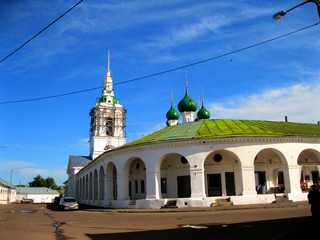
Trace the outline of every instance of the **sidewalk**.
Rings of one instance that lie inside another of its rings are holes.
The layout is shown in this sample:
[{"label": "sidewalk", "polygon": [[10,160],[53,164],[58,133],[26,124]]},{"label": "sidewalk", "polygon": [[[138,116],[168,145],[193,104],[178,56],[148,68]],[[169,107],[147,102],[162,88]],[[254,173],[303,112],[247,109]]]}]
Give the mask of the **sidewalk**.
[{"label": "sidewalk", "polygon": [[304,207],[308,207],[310,206],[307,201],[302,201],[300,202],[289,202],[281,203],[261,204],[239,205],[222,206],[208,207],[198,207],[176,208],[172,208],[150,209],[112,209],[98,208],[94,206],[82,205],[80,209],[85,211],[106,212],[129,213],[157,213],[180,212],[204,212],[217,211],[236,210],[253,209],[276,208],[287,208]]}]

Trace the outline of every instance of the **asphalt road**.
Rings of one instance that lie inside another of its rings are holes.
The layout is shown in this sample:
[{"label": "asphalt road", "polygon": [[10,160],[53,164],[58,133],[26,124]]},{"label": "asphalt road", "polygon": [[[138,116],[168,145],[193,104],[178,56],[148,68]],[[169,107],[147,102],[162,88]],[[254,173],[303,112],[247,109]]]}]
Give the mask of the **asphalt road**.
[{"label": "asphalt road", "polygon": [[291,239],[307,239],[317,231],[314,227],[311,216],[309,207],[251,209],[215,211],[209,208],[204,211],[163,211],[159,212],[145,211],[135,211],[129,212],[118,210],[98,210],[60,211],[49,209],[43,204],[13,204],[9,205],[0,205],[0,240],[22,240],[77,239],[97,240],[108,239],[128,239],[132,240],[139,239],[166,240],[175,239],[260,239]]}]

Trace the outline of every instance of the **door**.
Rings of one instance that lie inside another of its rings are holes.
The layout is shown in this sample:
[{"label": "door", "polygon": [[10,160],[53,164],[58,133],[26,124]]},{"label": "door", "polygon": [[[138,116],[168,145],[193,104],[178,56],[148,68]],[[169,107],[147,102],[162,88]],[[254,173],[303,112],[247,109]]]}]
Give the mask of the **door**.
[{"label": "door", "polygon": [[189,198],[191,195],[191,190],[190,177],[189,175],[187,176],[178,176],[177,179],[178,194],[178,198]]},{"label": "door", "polygon": [[265,194],[267,193],[266,184],[266,175],[265,171],[257,171],[256,173],[255,171],[255,176],[256,190],[258,194]]},{"label": "door", "polygon": [[235,195],[235,189],[234,176],[234,172],[226,172],[225,174],[226,186],[226,190],[227,196],[230,196]]},{"label": "door", "polygon": [[319,178],[319,172],[317,171],[313,171],[311,172],[313,184],[318,184]]},{"label": "door", "polygon": [[207,177],[208,192],[208,196],[222,196],[221,181],[221,174],[208,174]]}]

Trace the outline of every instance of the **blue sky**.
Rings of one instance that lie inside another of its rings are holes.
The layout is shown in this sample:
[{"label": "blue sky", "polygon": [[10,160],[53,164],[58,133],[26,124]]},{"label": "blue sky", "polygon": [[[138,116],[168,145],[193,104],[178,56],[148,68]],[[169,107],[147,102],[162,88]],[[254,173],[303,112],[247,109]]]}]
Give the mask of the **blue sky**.
[{"label": "blue sky", "polygon": [[[103,86],[102,82],[107,68],[107,51],[111,53],[110,70],[115,84],[124,81],[182,66],[243,48],[316,23],[319,19],[315,5],[310,3],[300,7],[287,14],[281,21],[273,21],[272,15],[281,10],[286,10],[302,2],[294,0],[275,1],[249,0],[230,1],[198,0],[133,1],[126,0],[120,1],[84,0],[81,4],[20,50],[0,64],[0,102],[4,102],[48,96]],[[188,88],[190,96],[197,101],[203,87],[206,108],[210,110],[212,118],[253,119],[281,121],[287,116],[289,121],[315,123],[320,119],[319,102],[320,85],[319,81],[320,25],[272,42],[208,62],[154,77],[125,84],[115,85],[115,95],[127,111],[127,136],[130,141],[164,127],[166,120],[165,116],[170,107],[171,87],[173,91],[175,108],[185,93],[185,71],[188,71]],[[0,148],[0,177],[9,181],[11,169],[21,167],[13,172],[13,184],[30,182],[38,174],[55,178],[57,184],[61,185],[67,179],[66,170],[69,155],[88,155],[89,112],[102,89],[45,100],[0,105],[1,122],[0,146],[9,145],[5,148]],[[79,1],[78,0],[28,1],[17,1],[1,0],[0,5],[0,58],[2,59]]]}]

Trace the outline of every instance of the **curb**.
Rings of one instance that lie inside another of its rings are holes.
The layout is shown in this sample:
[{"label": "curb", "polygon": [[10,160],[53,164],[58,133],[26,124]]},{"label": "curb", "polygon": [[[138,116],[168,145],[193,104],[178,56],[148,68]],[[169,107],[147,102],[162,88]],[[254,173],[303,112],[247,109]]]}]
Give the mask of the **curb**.
[{"label": "curb", "polygon": [[306,207],[310,206],[306,200],[302,202],[288,203],[277,203],[265,204],[237,205],[225,206],[205,207],[201,207],[179,208],[170,208],[164,209],[166,208],[156,209],[122,209],[100,208],[90,208],[92,206],[85,205],[89,208],[82,209],[80,207],[80,210],[92,212],[99,212],[122,213],[169,213],[192,212],[212,212],[217,211],[240,210],[258,209],[277,208],[287,208]]}]

